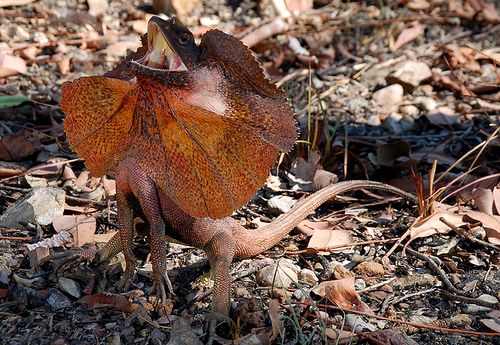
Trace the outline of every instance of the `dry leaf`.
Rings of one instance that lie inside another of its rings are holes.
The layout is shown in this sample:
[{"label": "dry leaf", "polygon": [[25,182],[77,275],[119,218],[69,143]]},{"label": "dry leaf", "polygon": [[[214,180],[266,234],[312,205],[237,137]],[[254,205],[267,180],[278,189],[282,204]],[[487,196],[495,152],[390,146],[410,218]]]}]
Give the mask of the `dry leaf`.
[{"label": "dry leaf", "polygon": [[313,0],[285,0],[286,6],[289,11],[297,13],[303,12],[312,9],[313,5]]},{"label": "dry leaf", "polygon": [[305,181],[313,181],[319,163],[321,159],[320,153],[314,151],[309,154],[307,161],[300,157],[295,160],[292,164],[292,168],[291,169],[292,173],[296,177]]},{"label": "dry leaf", "polygon": [[277,337],[280,334],[284,331],[284,324],[283,320],[280,319],[279,314],[279,303],[278,299],[270,299],[269,302],[269,316],[271,321],[272,329],[272,334],[269,340],[270,345]]},{"label": "dry leaf", "polygon": [[55,218],[52,224],[56,232],[66,231],[72,234],[74,241],[74,246],[79,247],[86,243],[94,242],[94,235],[96,228],[96,219],[94,216],[80,215],[63,215]]},{"label": "dry leaf", "polygon": [[[353,242],[353,238],[349,231],[340,229],[335,230],[331,229],[322,229],[314,228],[314,231],[308,244],[307,248],[319,250],[324,250],[331,247],[348,244]],[[316,226],[312,221],[309,226],[325,227],[328,222],[317,222]],[[330,254],[330,252],[326,252],[326,254]]]},{"label": "dry leaf", "polygon": [[490,215],[493,215],[493,202],[494,204],[493,196],[493,191],[489,189],[483,188],[475,188],[472,193],[472,197],[475,203],[475,204],[479,210],[480,211]]},{"label": "dry leaf", "polygon": [[373,312],[366,303],[362,302],[360,297],[356,291],[354,286],[355,278],[353,277],[349,277],[344,279],[321,282],[317,287],[315,287],[312,291],[316,294],[322,297],[326,297],[330,301],[345,310],[355,310],[373,314]]},{"label": "dry leaf", "polygon": [[40,147],[40,143],[38,133],[33,131],[26,130],[22,130],[17,133],[9,133],[4,136],[0,141],[0,160],[13,161],[20,161],[36,152]]},{"label": "dry leaf", "polygon": [[404,29],[399,35],[394,44],[391,48],[392,52],[397,50],[403,46],[421,36],[423,36],[425,27],[424,25],[417,23],[411,27]]},{"label": "dry leaf", "polygon": [[19,74],[25,74],[27,71],[26,62],[21,58],[6,54],[7,53],[0,52],[0,78],[2,78]]},{"label": "dry leaf", "polygon": [[447,225],[440,221],[439,218],[443,217],[450,223],[457,227],[464,225],[465,223],[462,219],[462,215],[455,213],[456,208],[452,206],[436,202],[434,203],[435,213],[425,219],[419,220],[410,227],[410,236],[411,240],[418,238],[431,236],[438,233],[443,234],[449,233],[452,229]]},{"label": "dry leaf", "polygon": [[494,203],[497,215],[500,215],[500,187],[498,186],[493,189],[493,195]]}]

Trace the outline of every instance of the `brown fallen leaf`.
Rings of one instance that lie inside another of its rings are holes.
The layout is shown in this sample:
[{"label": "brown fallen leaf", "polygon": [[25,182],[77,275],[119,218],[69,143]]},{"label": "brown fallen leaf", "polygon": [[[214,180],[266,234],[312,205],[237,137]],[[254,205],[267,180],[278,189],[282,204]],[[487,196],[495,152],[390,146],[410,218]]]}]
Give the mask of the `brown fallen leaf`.
[{"label": "brown fallen leaf", "polygon": [[143,296],[144,292],[140,290],[133,290],[124,294],[98,293],[85,296],[78,300],[78,304],[79,303],[87,305],[87,309],[92,309],[96,307],[111,306],[115,308],[116,310],[121,311],[128,313],[136,312],[141,306],[141,305],[137,303],[133,303],[133,300]]},{"label": "brown fallen leaf", "polygon": [[353,277],[349,277],[343,279],[326,281],[321,283],[312,290],[313,292],[321,297],[325,297],[330,301],[345,310],[351,310],[360,311],[371,314],[374,314],[368,305],[362,301],[354,286],[355,278]]},{"label": "brown fallen leaf", "polygon": [[20,161],[36,152],[40,147],[40,143],[38,133],[33,131],[26,130],[22,130],[16,133],[9,133],[4,136],[0,140],[0,160],[13,161]]},{"label": "brown fallen leaf", "polygon": [[403,30],[402,31],[399,35],[394,44],[392,47],[390,47],[393,52],[397,50],[403,46],[411,42],[424,34],[425,26],[417,22],[412,24],[414,25]]},{"label": "brown fallen leaf", "polygon": [[0,52],[0,78],[2,78],[19,74],[25,74],[27,71],[26,62],[21,58],[7,54],[3,52]]},{"label": "brown fallen leaf", "polygon": [[278,299],[270,299],[269,302],[269,316],[271,321],[272,329],[272,334],[270,338],[269,339],[269,344],[273,343],[273,342],[277,337],[280,334],[284,331],[284,324],[283,320],[280,319],[279,315],[279,303]]},{"label": "brown fallen leaf", "polygon": [[493,215],[494,206],[493,191],[489,189],[483,188],[475,188],[472,193],[472,197],[476,206],[480,211],[490,215]]},{"label": "brown fallen leaf", "polygon": [[[301,221],[302,226],[312,227],[314,230],[310,240],[309,241],[307,248],[319,250],[324,250],[328,248],[346,244],[353,243],[353,239],[351,233],[346,230],[338,229],[334,230],[332,225],[326,221],[320,222],[310,222],[306,225]],[[324,254],[330,254],[330,252],[324,252]]]},{"label": "brown fallen leaf", "polygon": [[66,231],[72,234],[74,240],[73,242],[74,246],[79,247],[86,243],[94,242],[94,234],[96,230],[96,217],[82,214],[80,215],[65,215],[55,218],[52,224],[56,232]]}]

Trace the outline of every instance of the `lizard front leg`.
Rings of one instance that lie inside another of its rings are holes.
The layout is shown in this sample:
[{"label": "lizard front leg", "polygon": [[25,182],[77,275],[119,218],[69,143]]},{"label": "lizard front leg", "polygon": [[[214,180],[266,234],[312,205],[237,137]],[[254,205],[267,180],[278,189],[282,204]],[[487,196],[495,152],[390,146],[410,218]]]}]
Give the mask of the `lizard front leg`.
[{"label": "lizard front leg", "polygon": [[131,191],[128,184],[128,178],[123,172],[119,171],[116,175],[116,180],[117,190],[116,195],[118,216],[119,232],[120,246],[125,258],[125,271],[123,276],[118,283],[117,286],[119,290],[125,290],[129,288],[135,269],[137,265],[137,261],[132,253],[134,229],[134,220],[133,211],[128,202],[127,196]]},{"label": "lizard front leg", "polygon": [[[163,302],[166,301],[165,283],[170,288],[172,288],[167,276],[166,257],[165,224],[162,215],[161,208],[155,183],[139,166],[133,159],[126,159],[120,164],[116,178],[117,182],[117,186],[122,183],[128,185],[132,193],[138,200],[143,213],[150,225],[150,236],[151,258],[153,269],[153,282],[154,286],[158,291]],[[128,256],[133,257],[131,250],[133,244],[129,242],[131,234],[128,231],[121,233],[122,245],[125,255],[125,247],[129,251]],[[124,215],[128,216],[126,209]],[[120,214],[120,207],[118,211]]]}]

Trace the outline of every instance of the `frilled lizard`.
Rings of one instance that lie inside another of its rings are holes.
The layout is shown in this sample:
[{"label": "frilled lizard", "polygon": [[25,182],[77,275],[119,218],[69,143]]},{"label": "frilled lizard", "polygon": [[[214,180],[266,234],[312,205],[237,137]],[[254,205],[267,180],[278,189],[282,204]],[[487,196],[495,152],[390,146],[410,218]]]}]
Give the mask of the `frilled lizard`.
[{"label": "frilled lizard", "polygon": [[[211,30],[204,34],[199,45],[195,43],[192,33],[172,19],[166,21],[154,16],[149,22],[147,36],[143,38],[143,47],[103,77],[85,77],[63,84],[62,108],[67,117],[64,124],[70,145],[86,160],[86,164],[93,175],[99,176],[114,171],[116,180],[119,233],[97,254],[97,261],[103,262],[123,250],[127,267],[119,285],[124,286],[132,278],[136,264],[132,251],[132,239],[134,231],[134,202],[138,203],[151,228],[151,251],[154,284],[165,299],[166,265],[166,241],[172,240],[203,249],[209,258],[214,281],[212,315],[227,315],[230,295],[230,265],[233,259],[254,256],[272,247],[318,206],[339,193],[362,188],[384,190],[414,200],[413,196],[394,187],[371,181],[349,181],[330,186],[297,203],[290,212],[258,230],[247,230],[229,216],[233,210],[244,205],[263,184],[279,152],[290,150],[297,135],[291,109],[283,93],[267,80],[250,50],[235,38],[218,30]],[[211,321],[210,332],[215,327]]]}]

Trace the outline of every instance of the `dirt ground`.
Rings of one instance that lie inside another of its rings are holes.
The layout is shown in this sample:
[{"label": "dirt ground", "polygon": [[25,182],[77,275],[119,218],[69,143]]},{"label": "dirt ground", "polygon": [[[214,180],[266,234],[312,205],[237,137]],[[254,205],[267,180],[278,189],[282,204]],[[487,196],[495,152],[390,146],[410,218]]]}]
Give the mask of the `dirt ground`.
[{"label": "dirt ground", "polygon": [[[246,206],[234,211],[232,217],[249,230],[264,226],[292,207],[295,202],[338,180],[370,179],[394,185],[420,198],[418,204],[377,191],[355,191],[326,202],[273,248],[255,257],[233,262],[230,321],[220,323],[214,342],[225,344],[500,344],[500,280],[498,251],[500,244],[500,70],[500,7],[494,0],[405,1],[219,0],[172,0],[169,8],[198,38],[214,27],[236,36],[251,48],[269,78],[287,93],[300,133],[293,150],[280,157],[265,184]],[[103,0],[41,1],[0,0],[0,344],[196,344],[205,340],[205,321],[210,311],[213,284],[204,251],[172,243],[167,252],[168,274],[174,289],[161,309],[152,290],[147,225],[137,218],[134,252],[141,264],[127,293],[115,289],[123,272],[124,260],[121,254],[103,266],[82,260],[60,267],[56,256],[87,243],[102,245],[118,231],[114,176],[90,176],[82,159],[70,149],[63,128],[64,115],[60,108],[62,83],[84,76],[104,74],[138,47],[154,9],[151,3]]]}]

